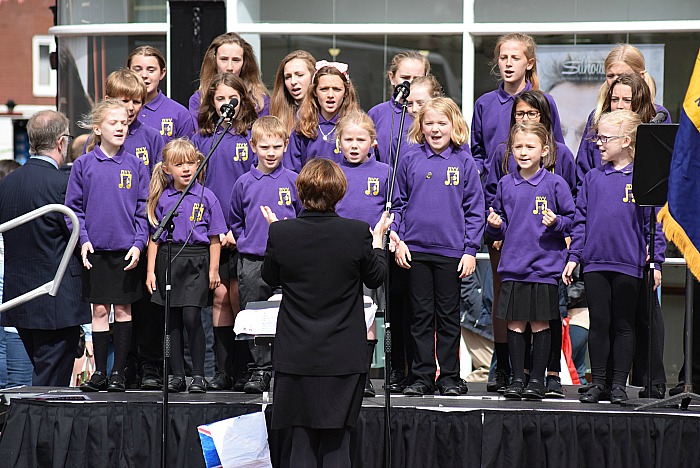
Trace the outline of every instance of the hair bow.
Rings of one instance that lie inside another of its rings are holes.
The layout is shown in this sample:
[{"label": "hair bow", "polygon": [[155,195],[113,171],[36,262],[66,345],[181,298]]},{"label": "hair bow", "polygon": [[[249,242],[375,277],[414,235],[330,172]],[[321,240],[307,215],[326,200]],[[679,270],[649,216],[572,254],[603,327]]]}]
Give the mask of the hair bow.
[{"label": "hair bow", "polygon": [[[315,67],[317,71],[324,67],[331,67],[337,69],[345,78],[349,80],[348,72],[348,64],[340,62],[329,62],[325,60],[320,60],[322,61],[317,61]],[[316,73],[314,73],[315,78]]]}]

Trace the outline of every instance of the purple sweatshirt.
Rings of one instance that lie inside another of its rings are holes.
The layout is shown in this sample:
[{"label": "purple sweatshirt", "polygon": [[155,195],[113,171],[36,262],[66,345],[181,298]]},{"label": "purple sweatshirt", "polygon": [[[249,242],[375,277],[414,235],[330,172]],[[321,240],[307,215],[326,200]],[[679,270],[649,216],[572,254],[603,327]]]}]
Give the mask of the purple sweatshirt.
[{"label": "purple sweatshirt", "polygon": [[339,164],[347,179],[348,187],[344,197],[336,204],[336,213],[342,217],[364,221],[373,228],[380,219],[386,203],[389,173],[389,166],[371,157],[361,164],[352,164],[345,159]]},{"label": "purple sweatshirt", "polygon": [[[482,182],[484,187],[485,205],[487,216],[489,207],[493,206],[495,196],[499,180],[505,176],[503,169],[502,164],[506,143],[502,143],[497,146],[491,159],[490,167],[485,168]],[[576,196],[577,183],[576,178],[576,169],[573,155],[566,145],[561,142],[556,142],[557,152],[557,156],[554,169],[554,173],[562,177],[569,187],[573,197]],[[509,152],[508,165],[508,174],[515,173],[518,169],[518,165],[511,151]]]},{"label": "purple sweatshirt", "polygon": [[[177,211],[178,216],[174,218],[173,242],[180,244],[189,244],[210,245],[209,237],[225,234],[228,230],[221,207],[218,200],[211,190],[203,187],[196,181],[183,200]],[[182,192],[176,190],[171,182],[161,195],[155,209],[155,217],[160,222],[163,218],[174,206]],[[168,233],[164,230],[158,242],[165,242]],[[150,224],[150,235],[154,234],[157,228]]]},{"label": "purple sweatshirt", "polygon": [[159,131],[165,143],[169,142],[172,138],[186,137],[191,138],[195,130],[194,124],[190,115],[186,108],[177,102],[167,97],[159,90],[157,96],[151,102],[144,104],[138,117],[141,122]]},{"label": "purple sweatshirt", "polygon": [[[379,156],[378,160],[382,162],[389,162],[390,151],[392,153],[396,150],[397,140],[401,118],[402,105],[396,102],[393,97],[391,99],[375,106],[369,110],[367,114],[375,124],[377,137],[377,149]],[[413,122],[413,120],[407,112],[405,115],[403,131],[403,138],[401,147],[403,155],[408,145],[406,141],[407,134]]]},{"label": "purple sweatshirt", "polygon": [[[244,174],[248,173],[252,166],[256,163],[257,159],[250,145],[250,133],[243,134],[235,134],[228,130],[224,136],[221,142],[209,160],[206,172],[205,186],[214,193],[224,209],[225,216],[228,215],[227,205],[231,197],[231,191],[236,180]],[[214,140],[221,134],[222,130],[218,128],[216,134],[202,135],[198,132],[193,138],[193,143],[202,154],[207,155]],[[227,223],[231,221],[227,219]]]},{"label": "purple sweatshirt", "polygon": [[150,175],[141,160],[121,149],[113,158],[107,157],[97,145],[94,150],[80,157],[74,162],[71,172],[66,194],[66,205],[74,211],[80,222],[80,245],[90,241],[95,251],[125,251],[134,246],[142,250],[146,247],[148,233],[148,224],[146,216],[146,202],[149,192]]},{"label": "purple sweatshirt", "polygon": [[[615,170],[609,162],[603,166],[593,169],[586,174],[577,197],[576,212],[572,229],[572,241],[569,253],[569,261],[580,262],[585,272],[596,271],[612,271],[640,278],[646,261],[650,208],[636,206],[632,192],[632,179],[633,165],[631,164],[620,170]],[[661,231],[661,225],[657,223],[654,261],[658,264],[663,263],[666,243]]]},{"label": "purple sweatshirt", "polygon": [[[471,150],[479,172],[482,173],[484,168],[490,167],[490,158],[494,153],[495,147],[499,144],[507,141],[510,125],[510,118],[513,102],[516,96],[509,95],[505,90],[501,81],[498,88],[479,97],[475,103],[472,122],[471,143]],[[545,93],[551,109],[551,114],[555,141],[564,141],[558,111],[554,99],[550,95]],[[521,93],[532,89],[532,84],[528,81]]]},{"label": "purple sweatshirt", "polygon": [[264,256],[268,237],[268,224],[260,210],[260,206],[268,206],[280,220],[285,219],[293,219],[302,209],[295,186],[297,174],[285,168],[280,164],[271,174],[265,174],[254,167],[246,174],[237,180],[231,193],[229,213],[230,227],[236,241],[238,251],[243,254]]},{"label": "purple sweatshirt", "polygon": [[335,128],[337,124],[339,114],[336,114],[332,119],[327,120],[319,113],[319,128],[315,138],[308,138],[300,134],[293,130],[290,137],[288,147],[283,158],[283,165],[287,168],[295,172],[299,173],[308,160],[318,157],[323,157],[334,161],[339,164],[344,158],[336,139]]},{"label": "purple sweatshirt", "polygon": [[[592,140],[595,135],[593,127],[593,120],[595,109],[589,115],[587,122],[578,150],[576,160],[576,167],[578,184],[581,184],[586,173],[592,169],[601,166],[601,158],[599,150],[595,141]],[[663,123],[671,123],[670,114],[662,105],[655,104],[656,111],[666,111],[668,116]]]},{"label": "purple sweatshirt", "polygon": [[412,251],[439,255],[460,259],[464,254],[475,255],[480,243],[484,228],[484,204],[483,193],[474,161],[466,152],[451,145],[440,154],[435,155],[427,144],[417,146],[399,161],[397,171],[392,212],[395,216],[393,228]]},{"label": "purple sweatshirt", "polygon": [[[198,89],[189,99],[188,104],[188,110],[191,116],[195,129],[198,129],[198,116],[200,105],[201,94]],[[270,101],[270,97],[266,95],[263,96],[264,105],[263,109],[257,113],[258,117],[266,116],[269,115]]]},{"label": "purple sweatshirt", "polygon": [[[497,229],[486,224],[486,233],[495,240],[504,240],[498,271],[503,281],[514,281],[551,284],[555,286],[565,266],[566,254],[566,245],[564,238],[569,235],[575,209],[569,186],[563,178],[540,167],[538,172],[526,181],[517,170],[500,179],[494,202],[494,211],[502,217],[503,225]],[[555,224],[549,227],[541,223],[545,209],[551,209],[557,216]]]}]

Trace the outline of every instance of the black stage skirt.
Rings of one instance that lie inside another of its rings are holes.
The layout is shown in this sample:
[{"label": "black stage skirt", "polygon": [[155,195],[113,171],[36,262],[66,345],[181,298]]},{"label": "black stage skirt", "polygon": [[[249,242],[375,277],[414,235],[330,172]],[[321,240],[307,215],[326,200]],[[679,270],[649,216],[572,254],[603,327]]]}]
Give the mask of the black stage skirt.
[{"label": "black stage skirt", "polygon": [[233,250],[226,248],[222,248],[220,251],[219,274],[222,283],[237,280],[237,268],[239,256],[238,250]]},{"label": "black stage skirt", "polygon": [[[170,296],[170,307],[206,307],[210,304],[209,283],[209,245],[192,245],[172,244],[172,286]],[[165,306],[165,275],[168,264],[166,243],[161,243],[159,247],[156,259],[156,288],[152,296],[152,302]]]},{"label": "black stage skirt", "polygon": [[92,265],[91,269],[83,269],[82,276],[82,300],[87,303],[104,304],[130,304],[136,302],[142,298],[145,286],[146,257],[142,255],[136,268],[124,271],[129,262],[124,259],[128,251],[98,251],[88,254],[88,260]]},{"label": "black stage skirt", "polygon": [[272,429],[278,429],[294,426],[301,426],[317,429],[336,429],[355,426],[357,421],[362,404],[366,374],[355,374],[336,376],[313,376],[289,374],[276,371],[274,381]]},{"label": "black stage skirt", "polygon": [[496,317],[510,321],[525,321],[529,322],[554,320],[560,318],[558,290],[557,285],[511,281],[503,281],[501,289]]}]

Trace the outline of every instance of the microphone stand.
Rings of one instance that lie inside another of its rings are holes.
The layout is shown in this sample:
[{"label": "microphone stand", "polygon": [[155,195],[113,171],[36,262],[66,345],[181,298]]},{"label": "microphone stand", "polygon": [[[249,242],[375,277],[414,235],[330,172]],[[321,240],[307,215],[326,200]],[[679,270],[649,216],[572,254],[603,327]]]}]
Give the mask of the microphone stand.
[{"label": "microphone stand", "polygon": [[[390,237],[390,232],[388,229],[385,235],[385,253],[387,268],[384,291],[385,295],[385,329],[384,346],[385,364],[384,389],[385,393],[384,436],[384,468],[391,468],[391,431],[390,427],[391,417],[391,393],[389,389],[389,382],[391,370],[392,339],[391,322],[390,294],[391,264],[391,253],[389,249]],[[393,159],[390,150],[389,155],[391,167],[391,173],[389,179],[389,186],[387,192],[387,199],[385,207],[385,212],[390,212],[391,208],[396,177],[396,173],[403,135],[404,122],[407,109],[406,95],[403,99],[396,150]]]},{"label": "microphone stand", "polygon": [[[164,376],[162,394],[162,429],[161,468],[167,468],[168,426],[168,387],[167,382],[169,357],[170,359],[171,346],[168,326],[170,313],[171,270],[172,256],[172,234],[174,230],[174,219],[177,215],[177,210],[205,167],[217,147],[232,124],[232,117],[223,126],[223,132],[215,140],[203,162],[198,167],[186,188],[182,192],[173,208],[166,213],[151,239],[153,242],[157,242],[164,230],[169,231],[166,238],[167,248],[167,263],[165,297],[163,352],[163,372]],[[219,127],[227,116],[225,111],[217,123],[215,130]]]}]

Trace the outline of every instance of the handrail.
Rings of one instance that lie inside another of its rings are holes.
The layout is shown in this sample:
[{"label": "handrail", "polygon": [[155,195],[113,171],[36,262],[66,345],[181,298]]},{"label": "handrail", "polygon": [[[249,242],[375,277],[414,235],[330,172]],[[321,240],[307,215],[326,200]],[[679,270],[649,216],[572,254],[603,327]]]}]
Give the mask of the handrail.
[{"label": "handrail", "polygon": [[58,291],[60,285],[78,240],[79,232],[79,224],[76,214],[69,208],[60,204],[49,204],[6,222],[0,225],[0,233],[4,232],[49,213],[55,211],[62,213],[70,218],[72,225],[72,231],[67,246],[55,275],[53,279],[45,284],[6,302],[0,304],[0,313],[38,297],[47,294],[55,297]]}]

